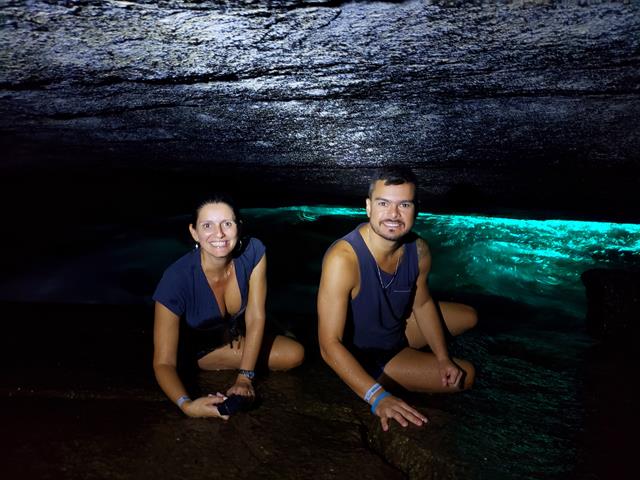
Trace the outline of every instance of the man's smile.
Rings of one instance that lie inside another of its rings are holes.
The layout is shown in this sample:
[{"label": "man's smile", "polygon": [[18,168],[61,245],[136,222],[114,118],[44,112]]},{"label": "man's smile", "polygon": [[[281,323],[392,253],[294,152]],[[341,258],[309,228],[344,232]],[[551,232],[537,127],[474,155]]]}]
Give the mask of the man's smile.
[{"label": "man's smile", "polygon": [[404,223],[400,221],[389,220],[385,220],[380,223],[388,228],[400,228],[405,225],[404,224]]}]

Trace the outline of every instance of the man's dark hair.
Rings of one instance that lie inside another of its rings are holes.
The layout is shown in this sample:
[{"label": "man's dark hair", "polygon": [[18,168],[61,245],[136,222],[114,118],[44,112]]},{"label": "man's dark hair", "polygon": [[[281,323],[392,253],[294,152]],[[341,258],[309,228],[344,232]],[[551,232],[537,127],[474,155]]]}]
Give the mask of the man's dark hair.
[{"label": "man's dark hair", "polygon": [[375,171],[370,181],[368,195],[371,198],[376,182],[381,180],[384,181],[384,185],[400,185],[406,183],[411,183],[415,185],[417,192],[418,186],[417,176],[408,168],[403,166],[386,166]]}]

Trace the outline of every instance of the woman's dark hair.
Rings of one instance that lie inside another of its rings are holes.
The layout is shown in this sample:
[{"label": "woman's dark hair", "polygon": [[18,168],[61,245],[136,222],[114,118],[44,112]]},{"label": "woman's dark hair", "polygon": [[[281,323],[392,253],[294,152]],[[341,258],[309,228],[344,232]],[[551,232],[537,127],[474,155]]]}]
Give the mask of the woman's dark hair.
[{"label": "woman's dark hair", "polygon": [[229,206],[232,210],[238,230],[238,237],[242,238],[242,224],[243,224],[239,209],[232,197],[224,193],[215,193],[214,195],[207,197],[204,201],[200,202],[195,210],[192,214],[191,225],[195,228],[197,224],[198,215],[203,207],[210,204],[214,204],[223,203]]}]

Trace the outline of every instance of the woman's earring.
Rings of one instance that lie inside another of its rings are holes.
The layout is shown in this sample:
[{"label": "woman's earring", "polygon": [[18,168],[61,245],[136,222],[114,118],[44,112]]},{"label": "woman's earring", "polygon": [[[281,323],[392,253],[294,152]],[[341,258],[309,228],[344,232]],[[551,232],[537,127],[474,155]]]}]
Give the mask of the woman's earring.
[{"label": "woman's earring", "polygon": [[195,242],[195,249],[198,249],[199,247],[199,243],[197,242]]}]

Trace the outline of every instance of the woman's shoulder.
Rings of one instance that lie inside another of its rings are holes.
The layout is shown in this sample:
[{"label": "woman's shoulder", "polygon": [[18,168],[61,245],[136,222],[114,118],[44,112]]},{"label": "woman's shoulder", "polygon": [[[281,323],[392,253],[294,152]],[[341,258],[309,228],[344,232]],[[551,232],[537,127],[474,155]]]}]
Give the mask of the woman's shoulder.
[{"label": "woman's shoulder", "polygon": [[247,237],[245,240],[246,246],[242,251],[240,255],[241,258],[245,259],[254,265],[258,263],[263,256],[266,251],[266,247],[262,241],[254,237]]},{"label": "woman's shoulder", "polygon": [[266,250],[266,248],[263,242],[259,239],[255,237],[247,237],[248,245],[247,249],[251,248],[253,249],[260,250]]},{"label": "woman's shoulder", "polygon": [[194,263],[194,259],[198,257],[198,251],[195,249],[188,252],[176,260],[165,269],[164,276],[178,276],[190,273],[192,271]]},{"label": "woman's shoulder", "polygon": [[187,293],[191,285],[193,285],[193,273],[194,258],[199,258],[199,253],[196,249],[179,258],[168,267],[164,272],[160,280],[152,297],[154,301],[156,301],[162,304],[174,313],[179,316],[184,314],[189,296]]}]

